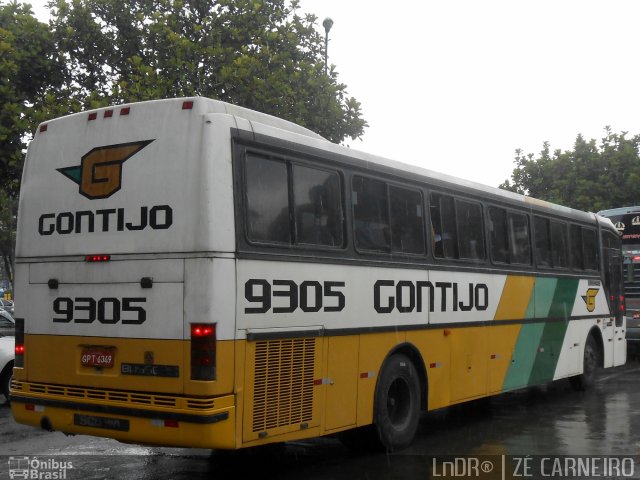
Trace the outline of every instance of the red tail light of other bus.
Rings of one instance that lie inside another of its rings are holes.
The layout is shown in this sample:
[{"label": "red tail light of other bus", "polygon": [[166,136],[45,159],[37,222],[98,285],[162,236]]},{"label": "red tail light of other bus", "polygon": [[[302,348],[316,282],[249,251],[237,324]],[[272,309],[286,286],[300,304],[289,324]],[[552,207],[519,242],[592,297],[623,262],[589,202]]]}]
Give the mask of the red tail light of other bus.
[{"label": "red tail light of other bus", "polygon": [[15,356],[14,363],[15,367],[24,367],[25,342],[24,341],[24,319],[20,318],[15,318]]},{"label": "red tail light of other bus", "polygon": [[216,376],[216,324],[200,324],[191,324],[191,380],[215,380]]}]

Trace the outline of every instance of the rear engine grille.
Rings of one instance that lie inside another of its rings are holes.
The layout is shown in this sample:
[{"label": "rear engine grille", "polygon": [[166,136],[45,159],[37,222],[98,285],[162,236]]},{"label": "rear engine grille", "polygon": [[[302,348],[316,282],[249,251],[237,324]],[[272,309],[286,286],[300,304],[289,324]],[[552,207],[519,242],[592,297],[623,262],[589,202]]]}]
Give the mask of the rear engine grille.
[{"label": "rear engine grille", "polygon": [[284,426],[298,424],[312,420],[313,410],[315,343],[315,339],[303,339],[272,340],[256,342],[253,411],[253,431],[257,432]]}]

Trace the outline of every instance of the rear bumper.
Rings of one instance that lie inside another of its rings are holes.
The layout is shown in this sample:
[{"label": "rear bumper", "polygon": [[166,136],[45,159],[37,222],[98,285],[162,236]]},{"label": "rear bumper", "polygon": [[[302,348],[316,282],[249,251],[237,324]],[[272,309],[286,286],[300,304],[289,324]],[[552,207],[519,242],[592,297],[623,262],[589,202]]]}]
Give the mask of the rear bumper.
[{"label": "rear bumper", "polygon": [[131,394],[121,392],[92,390],[96,399],[78,394],[78,398],[69,397],[67,388],[49,385],[24,383],[13,381],[11,392],[11,405],[13,416],[17,422],[37,427],[69,433],[108,437],[129,443],[183,447],[222,449],[235,449],[235,397],[231,395],[205,399],[201,398],[173,397],[167,395]]}]

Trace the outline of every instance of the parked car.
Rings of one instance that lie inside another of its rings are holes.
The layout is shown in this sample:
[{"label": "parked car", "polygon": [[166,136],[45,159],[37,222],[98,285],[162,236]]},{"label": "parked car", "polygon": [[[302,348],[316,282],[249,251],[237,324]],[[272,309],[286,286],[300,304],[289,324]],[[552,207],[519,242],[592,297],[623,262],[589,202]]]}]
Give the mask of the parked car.
[{"label": "parked car", "polygon": [[15,354],[15,341],[14,337],[10,337],[0,337],[0,390],[8,402],[9,400],[9,391],[13,370]]},{"label": "parked car", "polygon": [[15,336],[15,320],[9,312],[5,310],[0,310],[0,336]]},{"label": "parked car", "polygon": [[2,298],[0,298],[0,310],[5,310],[9,312],[12,316],[14,313],[14,302],[11,300],[6,300]]}]

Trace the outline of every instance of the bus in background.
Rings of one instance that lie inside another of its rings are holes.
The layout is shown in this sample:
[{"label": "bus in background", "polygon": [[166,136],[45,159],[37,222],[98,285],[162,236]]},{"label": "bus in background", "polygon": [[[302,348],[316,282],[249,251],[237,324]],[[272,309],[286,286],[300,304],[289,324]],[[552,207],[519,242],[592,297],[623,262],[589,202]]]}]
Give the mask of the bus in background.
[{"label": "bus in background", "polygon": [[234,449],[341,433],[346,441],[364,440],[395,451],[411,444],[422,412],[565,378],[579,389],[592,384],[598,369],[624,364],[626,353],[620,238],[608,219],[389,160],[330,143],[309,130],[277,118],[203,97],[144,102],[83,112],[40,124],[27,152],[20,196],[16,261],[16,352],[10,404],[16,421],[49,430],[110,437],[129,443],[221,449]]},{"label": "bus in background", "polygon": [[630,355],[640,356],[640,206],[632,206],[601,211],[597,214],[610,219],[620,234],[622,244],[624,289],[626,302],[627,320],[627,328],[626,337]]}]

